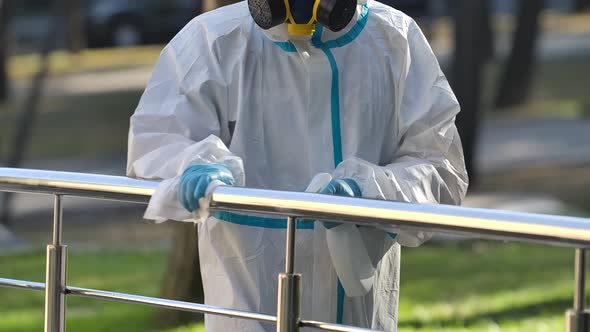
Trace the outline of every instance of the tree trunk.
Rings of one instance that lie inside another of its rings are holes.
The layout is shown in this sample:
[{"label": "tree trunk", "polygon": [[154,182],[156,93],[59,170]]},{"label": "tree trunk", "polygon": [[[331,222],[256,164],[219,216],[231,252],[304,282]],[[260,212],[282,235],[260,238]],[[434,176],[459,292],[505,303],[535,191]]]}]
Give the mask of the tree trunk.
[{"label": "tree trunk", "polygon": [[0,102],[4,102],[8,99],[10,90],[10,86],[9,81],[7,70],[8,46],[8,21],[10,17],[9,7],[9,1],[5,0],[0,0]]},{"label": "tree trunk", "polygon": [[204,12],[208,11],[224,6],[238,2],[238,0],[204,0],[202,5],[203,9]]},{"label": "tree trunk", "polygon": [[493,20],[493,10],[490,4],[490,0],[484,0],[481,6],[479,6],[479,13],[481,21],[481,29],[483,41],[483,50],[482,54],[483,60],[490,61],[494,59],[495,55],[495,38]]},{"label": "tree trunk", "polygon": [[[204,298],[200,271],[198,246],[197,229],[195,224],[189,223],[177,223],[173,243],[169,258],[168,269],[163,281],[161,296],[167,299],[177,300],[196,303],[203,303]],[[156,323],[157,327],[162,328],[173,327],[183,325],[204,319],[202,315],[179,311],[165,310],[161,309],[156,316]]]},{"label": "tree trunk", "polygon": [[72,53],[77,53],[86,47],[86,34],[83,8],[81,0],[64,0],[64,5],[65,21],[67,22],[65,30],[67,47]]},{"label": "tree trunk", "polygon": [[467,170],[469,174],[472,185],[477,183],[477,171],[474,165],[476,144],[479,124],[481,97],[481,88],[484,63],[489,54],[489,44],[490,40],[486,41],[482,36],[486,28],[484,20],[481,19],[488,8],[487,0],[457,0],[455,4],[455,48],[452,81],[453,89],[461,105],[462,110],[456,119],[456,123],[462,139]]},{"label": "tree trunk", "polygon": [[544,6],[545,0],[521,0],[518,16],[518,22],[513,41],[512,50],[502,76],[499,82],[498,93],[495,103],[496,108],[505,108],[517,105],[523,102],[527,99],[531,86],[536,57],[535,58],[537,40],[540,32],[540,15]]},{"label": "tree trunk", "polygon": [[574,6],[574,10],[577,12],[581,12],[585,10],[590,9],[590,0],[576,0]]},{"label": "tree trunk", "polygon": [[[54,9],[52,19],[48,28],[48,34],[41,49],[41,63],[40,68],[35,76],[22,109],[18,115],[16,126],[12,142],[12,150],[7,161],[7,167],[19,167],[25,156],[29,142],[32,136],[32,132],[39,109],[42,97],[42,93],[49,70],[50,61],[49,56],[56,42],[56,37],[61,25],[61,8],[60,0],[54,0]],[[4,193],[1,197],[1,206],[0,224],[9,225],[11,216],[11,208],[12,194],[8,193]]]}]

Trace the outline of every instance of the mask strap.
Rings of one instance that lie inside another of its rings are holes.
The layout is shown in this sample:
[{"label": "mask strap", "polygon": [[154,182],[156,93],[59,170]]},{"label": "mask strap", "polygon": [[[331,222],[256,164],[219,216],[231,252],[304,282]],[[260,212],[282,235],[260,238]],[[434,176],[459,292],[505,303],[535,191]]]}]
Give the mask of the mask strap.
[{"label": "mask strap", "polygon": [[316,0],[313,7],[312,17],[310,21],[306,24],[314,24],[317,20],[317,11],[320,4],[321,0]]},{"label": "mask strap", "polygon": [[294,20],[291,13],[289,0],[284,0],[284,2],[286,10],[287,16],[285,22],[291,21],[289,22],[294,22]]},{"label": "mask strap", "polygon": [[309,22],[304,24],[297,24],[294,19],[291,12],[290,7],[289,0],[284,0],[287,11],[287,20],[289,33],[293,35],[311,35],[314,33],[317,19],[317,12],[320,4],[322,0],[315,0],[314,5],[312,11],[312,16]]}]

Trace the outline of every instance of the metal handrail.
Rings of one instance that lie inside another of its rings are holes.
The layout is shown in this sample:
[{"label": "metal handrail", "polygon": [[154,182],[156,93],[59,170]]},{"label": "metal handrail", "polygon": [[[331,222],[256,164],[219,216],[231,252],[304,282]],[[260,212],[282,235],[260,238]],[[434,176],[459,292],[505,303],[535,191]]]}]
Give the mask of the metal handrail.
[{"label": "metal handrail", "polygon": [[[313,219],[378,226],[395,226],[401,229],[414,229],[503,240],[514,240],[579,248],[577,252],[576,299],[575,309],[568,314],[568,331],[583,331],[589,315],[584,311],[583,287],[584,283],[584,248],[590,248],[590,219],[511,212],[437,205],[422,205],[363,199],[338,197],[306,193],[277,191],[229,187],[219,187],[212,193],[210,210],[236,211],[247,214],[288,216],[287,244],[295,242],[295,218]],[[46,292],[54,294],[53,303],[48,299],[45,307],[62,307],[64,294],[80,295],[80,292],[68,292],[73,288],[65,286],[65,271],[60,271],[65,265],[66,251],[61,242],[61,196],[72,196],[140,203],[147,203],[159,182],[132,179],[121,177],[63,172],[0,168],[0,191],[51,194],[55,196],[54,239],[48,250],[48,271]],[[287,245],[286,252],[287,264],[285,273],[281,278],[286,296],[279,298],[279,312],[277,320],[278,331],[290,331],[305,326],[334,331],[367,331],[333,324],[304,321],[300,319],[298,310],[293,310],[297,305],[300,280],[291,271],[294,255],[292,246]],[[63,317],[50,327],[46,326],[46,331],[61,331]],[[0,286],[7,286],[7,279],[0,279]],[[64,315],[58,311],[49,315]],[[129,298],[135,295],[123,294]]]},{"label": "metal handrail", "polygon": [[[375,200],[331,196],[308,193],[277,191],[230,187],[219,187],[212,193],[210,209],[267,215],[296,216],[301,218],[371,225],[398,226],[459,235],[472,235],[490,239],[528,241],[545,244],[574,247],[590,248],[590,219],[492,210],[440,205],[421,205]],[[49,171],[0,168],[0,191],[52,194],[139,203],[147,203],[159,182],[133,179],[124,177]]]},{"label": "metal handrail", "polygon": [[78,173],[9,168],[0,168],[0,191],[42,194],[52,194],[118,201],[147,204],[159,183],[154,181],[138,180],[125,177]]}]

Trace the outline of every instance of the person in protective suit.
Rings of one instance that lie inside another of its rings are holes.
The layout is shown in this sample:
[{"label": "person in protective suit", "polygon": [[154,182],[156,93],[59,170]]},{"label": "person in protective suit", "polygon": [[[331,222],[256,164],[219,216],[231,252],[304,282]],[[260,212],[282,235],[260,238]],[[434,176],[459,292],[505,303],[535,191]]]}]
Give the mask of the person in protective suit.
[{"label": "person in protective suit", "polygon": [[[131,177],[162,180],[145,212],[145,219],[198,222],[200,261],[206,304],[275,315],[278,274],[283,271],[286,220],[248,216],[235,213],[206,214],[206,197],[218,184],[291,191],[309,191],[374,199],[433,204],[461,204],[468,186],[461,143],[454,121],[460,107],[426,39],[414,21],[403,13],[373,0],[249,0],[209,12],[195,18],[164,48],[137,109],[131,119],[127,174]],[[389,331],[396,331],[399,284],[400,245],[417,246],[430,238],[428,233],[396,227],[370,228],[302,220],[297,223],[296,272],[303,275],[302,316],[306,319],[334,322]],[[275,326],[259,322],[213,316],[206,316],[206,331],[273,331]]]}]

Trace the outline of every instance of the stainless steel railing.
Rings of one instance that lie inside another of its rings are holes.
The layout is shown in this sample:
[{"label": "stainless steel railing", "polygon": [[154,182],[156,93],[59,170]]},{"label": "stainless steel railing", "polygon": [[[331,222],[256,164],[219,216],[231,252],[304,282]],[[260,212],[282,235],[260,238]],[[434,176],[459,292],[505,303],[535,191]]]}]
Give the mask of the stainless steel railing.
[{"label": "stainless steel railing", "polygon": [[0,191],[49,194],[54,195],[54,220],[52,244],[48,245],[47,254],[46,284],[0,278],[0,286],[41,291],[46,293],[45,332],[64,332],[65,313],[64,296],[71,295],[119,301],[194,312],[276,323],[278,332],[297,331],[303,326],[329,331],[370,331],[365,329],[305,320],[300,317],[301,278],[293,271],[295,257],[293,244],[296,236],[296,218],[313,219],[370,225],[393,225],[451,234],[468,235],[484,238],[530,242],[576,248],[576,272],[574,308],[567,312],[566,327],[567,332],[589,331],[590,313],[585,310],[584,283],[585,249],[590,247],[590,219],[518,213],[437,205],[420,205],[383,201],[337,197],[307,193],[285,192],[229,187],[219,187],[212,195],[211,211],[238,211],[242,213],[286,216],[288,220],[285,273],[279,276],[278,308],[276,316],[184,302],[66,286],[65,268],[67,257],[67,247],[61,242],[62,222],[62,196],[72,196],[147,204],[158,183],[152,181],[134,180],[130,178],[87,174],[0,168]]}]

